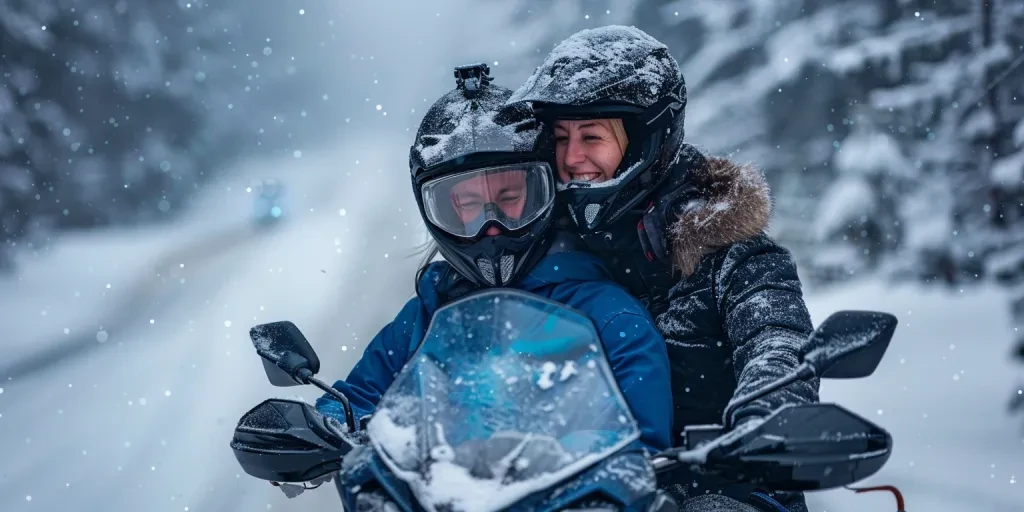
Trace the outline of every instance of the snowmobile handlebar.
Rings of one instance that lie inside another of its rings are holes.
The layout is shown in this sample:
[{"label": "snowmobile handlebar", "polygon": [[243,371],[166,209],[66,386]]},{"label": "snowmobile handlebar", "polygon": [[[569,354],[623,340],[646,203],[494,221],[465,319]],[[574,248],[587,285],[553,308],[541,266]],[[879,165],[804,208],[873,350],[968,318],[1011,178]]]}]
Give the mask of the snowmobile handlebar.
[{"label": "snowmobile handlebar", "polygon": [[689,472],[713,475],[728,480],[749,483],[780,491],[808,491],[838,488],[861,480],[880,470],[891,454],[892,437],[886,430],[836,404],[805,404],[781,408],[766,418],[749,421],[729,432],[720,426],[687,427],[685,445],[658,453],[649,459],[661,485],[675,483],[688,478]]},{"label": "snowmobile handlebar", "polygon": [[[872,475],[882,467],[891,455],[892,437],[886,430],[838,405],[817,403],[786,406],[768,415],[733,426],[736,410],[794,382],[814,378],[857,378],[870,375],[881,361],[897,323],[895,316],[875,312],[843,311],[828,317],[811,336],[801,356],[802,364],[787,376],[752,393],[735,399],[726,407],[722,425],[691,426],[685,429],[683,446],[670,449],[648,458],[660,485],[679,482],[680,472],[710,474],[724,479],[781,491],[808,491],[843,487]],[[348,431],[304,402],[269,399],[244,415],[231,445],[241,465],[249,475],[276,482],[302,482],[317,479],[340,469],[343,457],[356,446],[357,426],[346,396],[314,377],[320,368],[317,354],[291,322],[277,322],[254,327],[250,333],[269,380],[276,386],[315,385],[337,399],[344,409]]]}]

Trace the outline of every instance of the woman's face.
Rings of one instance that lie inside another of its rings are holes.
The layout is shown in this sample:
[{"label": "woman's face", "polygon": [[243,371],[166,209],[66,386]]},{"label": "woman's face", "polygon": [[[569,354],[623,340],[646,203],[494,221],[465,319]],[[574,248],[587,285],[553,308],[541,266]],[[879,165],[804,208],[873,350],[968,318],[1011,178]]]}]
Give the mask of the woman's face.
[{"label": "woman's face", "polygon": [[603,182],[612,179],[623,157],[623,149],[613,129],[613,119],[589,119],[587,120],[559,120],[554,123],[554,131],[556,146],[556,163],[559,180],[564,183],[571,181]]}]

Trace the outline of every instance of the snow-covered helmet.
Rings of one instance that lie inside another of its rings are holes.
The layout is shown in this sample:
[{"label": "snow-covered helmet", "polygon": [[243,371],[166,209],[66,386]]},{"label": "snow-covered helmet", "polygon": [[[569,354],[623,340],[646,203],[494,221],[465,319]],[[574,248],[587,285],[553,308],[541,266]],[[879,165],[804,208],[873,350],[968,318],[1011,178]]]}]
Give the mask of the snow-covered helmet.
[{"label": "snow-covered helmet", "polygon": [[582,233],[602,230],[622,217],[624,213],[637,207],[666,176],[682,145],[686,99],[686,87],[680,68],[666,46],[636,27],[606,26],[577,32],[557,45],[530,77],[509,99],[509,105],[519,102],[531,102],[537,116],[543,120],[621,118],[629,141],[626,151],[613,179],[602,183],[572,182],[558,185],[560,194]]},{"label": "snow-covered helmet", "polygon": [[[455,68],[457,88],[447,93],[431,106],[420,125],[410,152],[410,168],[413,188],[421,215],[441,254],[462,275],[482,286],[507,286],[533,267],[550,246],[552,217],[556,190],[550,162],[551,147],[531,109],[525,104],[505,106],[512,90],[490,84],[489,68],[485,63]],[[485,234],[492,226],[500,228],[500,234],[491,237]]]}]

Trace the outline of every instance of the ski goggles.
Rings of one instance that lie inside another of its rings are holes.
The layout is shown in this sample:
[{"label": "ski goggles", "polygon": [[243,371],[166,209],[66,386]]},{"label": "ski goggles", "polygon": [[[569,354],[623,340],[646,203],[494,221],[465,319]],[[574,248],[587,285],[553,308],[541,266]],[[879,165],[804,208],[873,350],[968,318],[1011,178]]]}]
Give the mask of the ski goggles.
[{"label": "ski goggles", "polygon": [[528,162],[475,169],[445,176],[425,182],[421,188],[422,204],[425,218],[433,225],[453,236],[467,238],[477,237],[488,226],[499,225],[507,231],[514,231],[526,227],[549,211],[554,206],[555,190],[552,170],[546,162]]}]

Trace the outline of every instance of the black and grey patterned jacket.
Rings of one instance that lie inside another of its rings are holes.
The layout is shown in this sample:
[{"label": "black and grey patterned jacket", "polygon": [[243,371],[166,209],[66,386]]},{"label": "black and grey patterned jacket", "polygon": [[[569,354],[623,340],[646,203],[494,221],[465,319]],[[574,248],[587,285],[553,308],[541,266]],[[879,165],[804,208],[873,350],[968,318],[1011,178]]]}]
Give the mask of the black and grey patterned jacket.
[{"label": "black and grey patterned jacket", "polygon": [[[677,284],[667,293],[656,321],[668,344],[675,407],[674,428],[678,433],[687,425],[721,423],[724,409],[731,399],[750,392],[798,367],[800,349],[813,329],[795,264],[789,252],[765,234],[771,210],[769,187],[758,169],[717,157],[696,158],[697,166],[689,170],[697,194],[671,227],[670,240]],[[736,411],[735,420],[766,414],[783,405],[818,401],[818,381],[794,383]],[[785,503],[794,510],[804,509],[802,496],[789,496]],[[735,490],[739,499],[745,491]]]},{"label": "black and grey patterned jacket", "polygon": [[[731,400],[789,373],[798,366],[800,350],[813,329],[792,255],[765,234],[772,208],[769,188],[762,174],[754,167],[703,155],[692,146],[684,145],[667,181],[653,195],[659,207],[670,208],[672,221],[661,220],[646,229],[659,233],[659,244],[669,248],[673,265],[648,259],[636,234],[638,217],[618,223],[613,229],[587,238],[587,247],[605,260],[617,281],[646,303],[666,341],[671,365],[674,409],[674,431],[679,435],[687,425],[721,424],[726,406]],[[767,414],[783,405],[818,401],[818,381],[794,383],[736,411],[734,421]],[[683,485],[686,495],[723,492],[742,501],[752,489],[696,479]],[[807,510],[800,495],[783,497],[790,510]]]},{"label": "black and grey patterned jacket", "polygon": [[[690,172],[699,195],[671,227],[672,254],[679,282],[667,293],[667,310],[657,316],[657,325],[665,336],[673,369],[673,390],[675,398],[675,431],[686,425],[719,423],[728,402],[792,371],[799,363],[799,351],[813,328],[803,297],[799,278],[791,254],[765,234],[771,210],[770,192],[761,172],[750,166],[739,165],[722,158],[708,157]],[[794,383],[737,411],[735,419],[768,413],[784,404],[818,401],[818,382]]]}]

